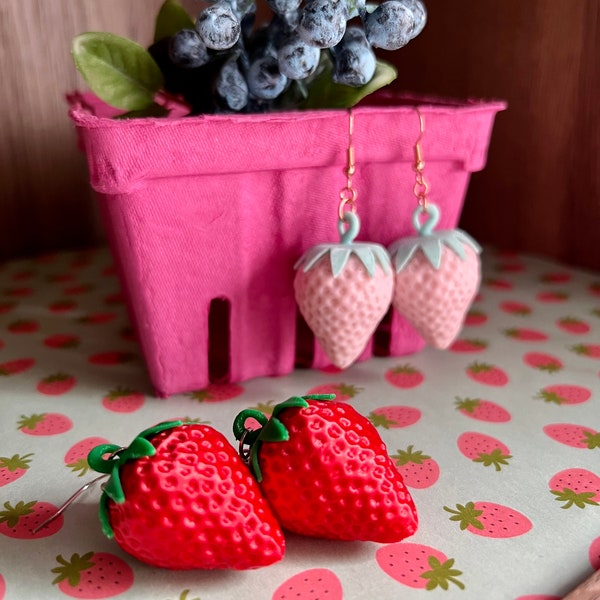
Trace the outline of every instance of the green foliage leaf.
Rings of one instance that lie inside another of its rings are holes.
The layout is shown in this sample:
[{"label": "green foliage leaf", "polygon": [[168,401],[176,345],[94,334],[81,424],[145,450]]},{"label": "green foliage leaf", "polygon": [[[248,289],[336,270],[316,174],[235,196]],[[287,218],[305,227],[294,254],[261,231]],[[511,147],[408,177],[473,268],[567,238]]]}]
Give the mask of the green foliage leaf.
[{"label": "green foliage leaf", "polygon": [[171,36],[183,29],[193,29],[195,25],[193,20],[187,12],[177,0],[165,0],[160,9],[157,15],[155,27],[154,42],[158,41]]},{"label": "green foliage leaf", "polygon": [[155,94],[163,86],[163,77],[159,68],[151,56],[142,46],[128,39],[108,33],[87,32],[75,37],[72,43],[72,55],[77,68],[92,91],[101,99],[113,107],[129,111],[137,111],[145,109],[153,104]]},{"label": "green foliage leaf", "polygon": [[309,84],[307,97],[300,108],[307,109],[320,109],[325,108],[338,109],[349,108],[355,105],[366,96],[387,85],[397,78],[397,70],[392,64],[377,59],[375,74],[369,83],[357,88],[335,83],[332,80],[332,63],[328,60],[323,62],[319,75]]}]

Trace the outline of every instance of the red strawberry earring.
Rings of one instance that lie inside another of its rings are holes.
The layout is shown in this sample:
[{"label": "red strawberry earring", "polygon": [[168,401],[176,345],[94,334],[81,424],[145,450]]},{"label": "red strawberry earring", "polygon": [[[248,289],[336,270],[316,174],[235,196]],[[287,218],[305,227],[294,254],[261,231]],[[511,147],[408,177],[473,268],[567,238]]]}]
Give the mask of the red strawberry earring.
[{"label": "red strawberry earring", "polygon": [[412,223],[418,235],[397,241],[390,248],[395,274],[393,307],[406,318],[431,346],[444,350],[454,341],[462,327],[465,316],[478,290],[481,278],[479,253],[481,249],[477,242],[462,230],[456,229],[434,231],[440,216],[439,208],[428,200],[429,186],[423,174],[425,166],[421,144],[425,129],[424,117],[417,107],[420,126],[420,134],[415,145],[415,169],[416,177],[414,192],[419,204],[412,216]]},{"label": "red strawberry earring", "polygon": [[328,357],[336,367],[345,368],[352,364],[361,354],[379,323],[385,315],[390,305],[393,289],[393,278],[389,256],[385,248],[379,244],[354,241],[360,230],[360,220],[357,214],[357,190],[353,187],[352,180],[355,170],[353,139],[354,115],[349,111],[349,140],[345,172],[348,184],[341,190],[338,211],[338,230],[341,242],[322,244],[312,247],[295,264],[296,274],[294,282],[295,297],[301,313]]},{"label": "red strawberry earring", "polygon": [[271,564],[283,558],[285,543],[282,531],[254,478],[233,447],[223,435],[210,426],[191,422],[174,421],[161,423],[138,434],[128,448],[105,443],[98,446],[88,454],[88,464],[102,475],[82,487],[49,519],[39,526],[38,530],[49,524],[93,484],[104,478],[103,492],[100,504],[100,520],[104,534],[117,542],[122,549],[141,561],[154,566],[170,569],[251,569]]},{"label": "red strawberry earring", "polygon": [[[301,535],[338,540],[356,540],[386,543],[397,542],[415,533],[418,523],[417,511],[412,498],[374,425],[347,403],[334,401],[335,395],[322,394],[293,397],[275,406],[270,418],[255,409],[243,410],[234,420],[233,431],[240,444],[240,455],[250,466],[262,491],[283,529]],[[246,423],[251,419],[258,421],[259,428],[248,429]]]}]

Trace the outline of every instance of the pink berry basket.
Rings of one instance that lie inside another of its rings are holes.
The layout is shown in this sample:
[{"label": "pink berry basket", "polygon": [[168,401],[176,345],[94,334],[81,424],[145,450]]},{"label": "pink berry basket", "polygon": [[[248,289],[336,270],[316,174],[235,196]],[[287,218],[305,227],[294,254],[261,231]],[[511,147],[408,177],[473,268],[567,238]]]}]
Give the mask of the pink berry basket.
[{"label": "pink berry basket", "polygon": [[[338,240],[337,217],[340,190],[345,186],[344,168],[348,138],[348,112],[339,110],[119,120],[111,119],[110,109],[88,96],[70,95],[70,114],[88,162],[91,186],[95,190],[132,322],[140,342],[152,385],[159,396],[200,389],[212,382],[241,381],[260,376],[283,375],[298,367],[324,368],[330,363],[298,313],[293,293],[294,263],[310,245]],[[505,108],[504,102],[468,101],[464,103],[383,93],[353,109],[357,204],[362,226],[359,238],[387,245],[412,233],[414,145],[420,131],[416,104],[428,123],[422,145],[431,199],[441,208],[440,230],[457,224],[471,173],[484,168],[495,114]],[[364,360],[374,355],[405,355],[419,351],[425,343],[402,317],[390,310],[359,359]]]}]

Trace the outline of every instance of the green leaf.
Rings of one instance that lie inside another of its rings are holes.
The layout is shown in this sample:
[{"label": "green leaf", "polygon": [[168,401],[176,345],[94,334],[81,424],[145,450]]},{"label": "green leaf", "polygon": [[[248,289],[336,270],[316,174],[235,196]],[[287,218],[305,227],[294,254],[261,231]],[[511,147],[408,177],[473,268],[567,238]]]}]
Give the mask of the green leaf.
[{"label": "green leaf", "polygon": [[157,15],[154,36],[154,42],[171,36],[183,29],[194,29],[194,21],[187,12],[180,4],[177,0],[165,0]]},{"label": "green leaf", "polygon": [[145,109],[154,103],[154,96],[163,84],[163,76],[158,66],[150,55],[142,46],[128,39],[108,33],[87,32],[75,37],[72,43],[72,55],[77,68],[92,91],[101,99],[110,105],[123,110],[134,111]]},{"label": "green leaf", "polygon": [[313,80],[308,88],[308,95],[300,108],[307,109],[321,109],[325,108],[340,109],[352,107],[365,97],[392,82],[397,76],[397,71],[394,66],[378,59],[374,76],[369,83],[357,88],[334,83],[332,79],[332,69],[331,60],[323,60],[323,66],[318,77]]}]

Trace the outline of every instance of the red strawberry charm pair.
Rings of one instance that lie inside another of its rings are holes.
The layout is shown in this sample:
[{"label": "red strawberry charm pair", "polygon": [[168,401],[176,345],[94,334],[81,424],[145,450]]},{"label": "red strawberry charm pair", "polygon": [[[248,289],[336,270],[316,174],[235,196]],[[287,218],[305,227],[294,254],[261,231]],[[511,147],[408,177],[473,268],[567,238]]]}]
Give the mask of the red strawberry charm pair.
[{"label": "red strawberry charm pair", "polygon": [[[103,532],[129,554],[150,565],[170,569],[250,569],[270,565],[284,557],[285,541],[282,529],[302,535],[339,540],[356,540],[395,543],[416,532],[417,511],[401,476],[373,424],[345,402],[334,402],[334,393],[291,398],[275,407],[270,419],[254,408],[242,411],[234,420],[233,432],[240,445],[239,454],[220,432],[207,425],[180,421],[163,422],[138,434],[128,448],[102,442],[91,450],[87,458],[91,468],[107,476],[100,503],[100,519]],[[258,429],[246,428],[250,420],[261,425]],[[71,500],[54,515],[58,516]]]},{"label": "red strawberry charm pair", "polygon": [[376,243],[353,242],[360,229],[360,220],[354,212],[346,211],[338,221],[340,243],[322,244],[310,248],[294,266],[297,270],[294,282],[295,297],[301,313],[328,357],[338,368],[346,368],[359,357],[379,323],[384,317],[390,306],[393,288],[393,279],[389,255],[384,247]]},{"label": "red strawberry charm pair", "polygon": [[[439,220],[439,211],[436,205],[429,203],[424,207],[418,207],[413,214],[413,224],[418,235],[400,240],[390,248],[395,271],[395,279],[393,301],[394,308],[405,317],[430,345],[439,349],[446,349],[455,340],[462,326],[466,314],[478,290],[481,278],[479,253],[482,249],[470,236],[460,229],[433,231]],[[424,215],[427,220],[422,224],[421,219]]]},{"label": "red strawberry charm pair", "polygon": [[[370,421],[346,403],[330,401],[335,395],[311,395],[291,398],[275,407],[269,420],[262,412],[251,409],[243,411],[234,420],[234,435],[240,442],[241,452],[251,466],[263,493],[282,527],[292,533],[335,540],[358,540],[385,543],[397,542],[413,534],[417,528],[417,512],[409,492],[377,431]],[[246,428],[247,419],[255,419],[262,427],[253,430]]]},{"label": "red strawberry charm pair", "polygon": [[160,424],[140,433],[126,449],[106,443],[95,447],[88,456],[89,465],[97,471],[110,475],[101,499],[100,516],[104,533],[110,538],[114,538],[124,551],[151,565],[171,569],[251,569],[271,564],[283,558],[285,542],[281,529],[254,478],[233,447],[222,434],[207,425],[174,421]]}]

